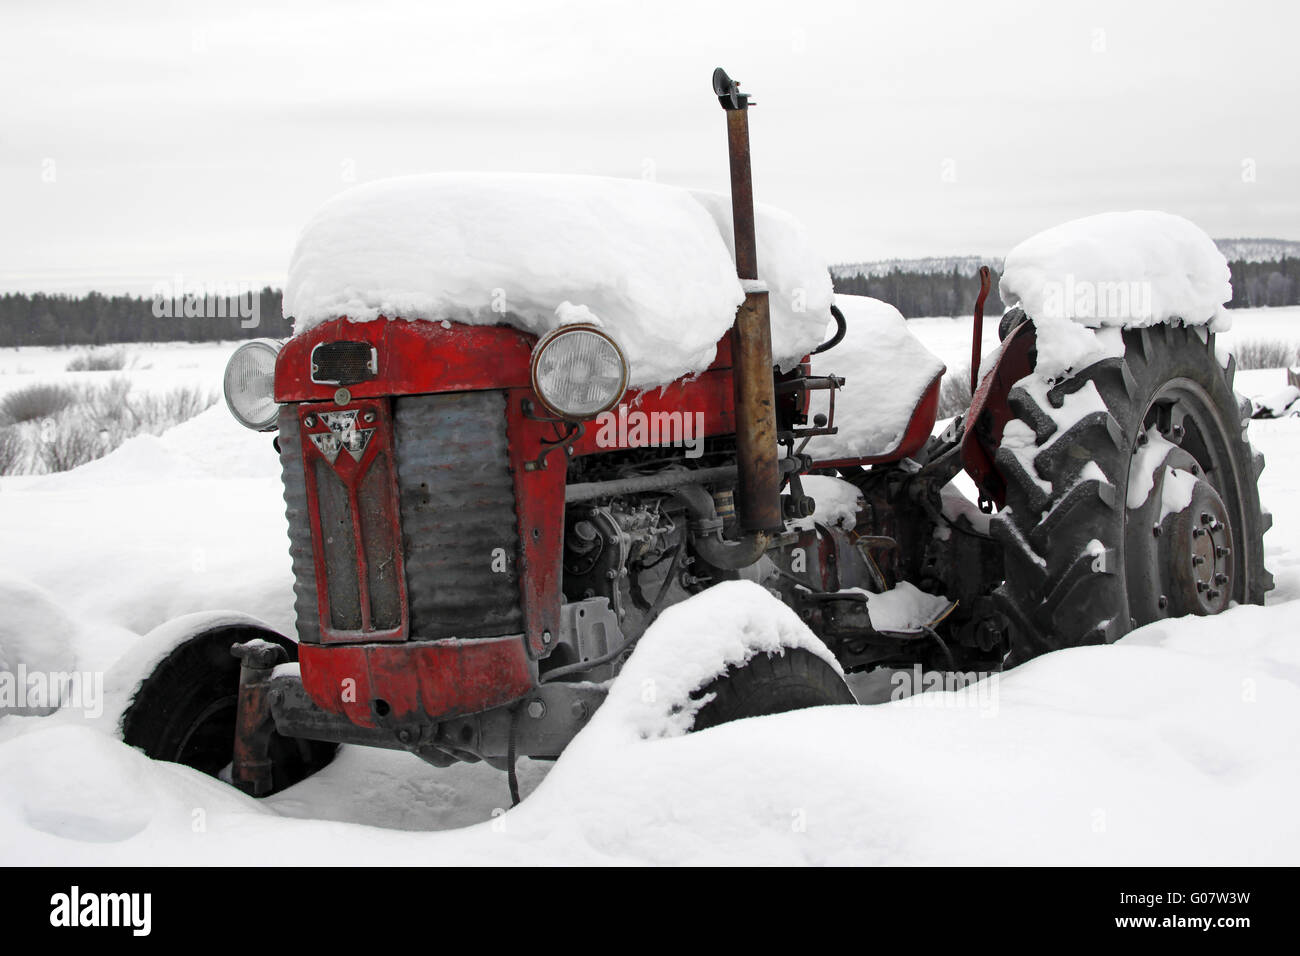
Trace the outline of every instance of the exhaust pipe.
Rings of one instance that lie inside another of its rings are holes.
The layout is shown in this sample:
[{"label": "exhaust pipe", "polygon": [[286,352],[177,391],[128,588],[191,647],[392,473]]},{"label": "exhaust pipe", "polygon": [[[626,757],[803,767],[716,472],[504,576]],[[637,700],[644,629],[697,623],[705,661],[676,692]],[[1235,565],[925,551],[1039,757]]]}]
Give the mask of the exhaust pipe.
[{"label": "exhaust pipe", "polygon": [[768,292],[758,284],[758,276],[748,120],[749,98],[721,67],[713,73],[713,88],[727,116],[736,271],[746,290],[745,300],[738,310],[732,332],[733,372],[737,443],[738,491],[736,507],[740,529],[748,534],[783,530],[773,376],[773,363]]}]

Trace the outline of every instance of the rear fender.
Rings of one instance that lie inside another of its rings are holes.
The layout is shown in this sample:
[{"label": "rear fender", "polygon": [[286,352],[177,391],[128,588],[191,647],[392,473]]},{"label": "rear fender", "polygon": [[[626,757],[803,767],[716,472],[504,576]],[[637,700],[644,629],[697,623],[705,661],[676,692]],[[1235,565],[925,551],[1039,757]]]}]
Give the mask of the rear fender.
[{"label": "rear fender", "polygon": [[1014,385],[1033,371],[1036,354],[1036,334],[1031,321],[1024,321],[1013,329],[1004,340],[996,361],[982,378],[965,419],[967,424],[962,441],[961,457],[964,468],[974,481],[982,499],[1002,507],[1005,502],[1006,485],[995,464],[996,451],[1001,443],[1006,424],[1015,417],[1008,403],[1009,393]]}]

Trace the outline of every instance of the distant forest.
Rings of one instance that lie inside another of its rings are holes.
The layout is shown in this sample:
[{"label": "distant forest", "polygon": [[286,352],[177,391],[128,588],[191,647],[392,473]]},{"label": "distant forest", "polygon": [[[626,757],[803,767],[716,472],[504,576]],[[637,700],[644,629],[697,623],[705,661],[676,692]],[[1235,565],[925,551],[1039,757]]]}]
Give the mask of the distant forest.
[{"label": "distant forest", "polygon": [[[150,297],[91,293],[81,296],[12,293],[0,295],[0,347],[23,346],[89,346],[134,342],[192,341],[197,342],[266,337],[281,338],[291,335],[291,324],[281,316],[281,291],[269,287],[219,300],[213,297],[192,300],[191,315],[187,318],[184,301],[164,301],[159,305]],[[252,315],[257,317],[256,327],[252,325]]]},{"label": "distant forest", "polygon": [[[926,316],[954,316],[970,314],[978,293],[978,280],[966,271],[955,267],[947,272],[913,271],[895,267],[881,274],[832,274],[834,290],[839,293],[870,296],[893,304],[907,318]],[[1229,308],[1286,306],[1300,304],[1300,258],[1284,257],[1278,260],[1265,262],[1236,260],[1229,263],[1233,293]],[[985,306],[985,315],[999,315],[1006,309],[998,295],[999,273],[994,269],[992,288]]]},{"label": "distant forest", "polygon": [[[89,346],[131,342],[174,341],[211,341],[261,337],[282,338],[291,334],[291,324],[281,314],[281,291],[267,287],[257,292],[219,302],[211,297],[202,301],[201,315],[185,316],[184,302],[168,302],[162,309],[149,297],[89,293],[83,296],[13,293],[0,295],[0,346]],[[895,305],[907,317],[968,315],[972,309],[978,290],[977,280],[957,267],[949,272],[915,271],[895,267],[882,274],[833,274],[834,291],[877,298]],[[1300,258],[1284,257],[1275,261],[1261,262],[1238,260],[1230,262],[1233,292],[1229,308],[1300,305]],[[997,272],[985,311],[988,316],[1000,315],[1005,307],[997,296]],[[254,328],[247,317],[253,313],[259,318]]]}]

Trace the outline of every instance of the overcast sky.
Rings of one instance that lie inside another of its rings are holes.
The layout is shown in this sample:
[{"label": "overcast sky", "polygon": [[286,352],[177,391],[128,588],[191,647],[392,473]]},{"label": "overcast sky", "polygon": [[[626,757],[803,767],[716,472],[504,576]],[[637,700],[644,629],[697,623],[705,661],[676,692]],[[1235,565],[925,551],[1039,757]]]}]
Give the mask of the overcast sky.
[{"label": "overcast sky", "polygon": [[1300,238],[1300,4],[1289,2],[914,2],[690,3],[426,2],[302,3],[0,2],[0,290],[139,290],[178,273],[188,282],[281,283],[297,231],[322,201],[357,181],[434,170],[520,170],[653,178],[673,184],[726,189],[725,121],[708,85],[713,66],[722,65],[755,96],[751,118],[756,196],[802,218],[829,261],[969,253],[1002,254],[1023,237],[1066,219],[1106,210],[1156,207],[1190,217],[1213,235]]}]

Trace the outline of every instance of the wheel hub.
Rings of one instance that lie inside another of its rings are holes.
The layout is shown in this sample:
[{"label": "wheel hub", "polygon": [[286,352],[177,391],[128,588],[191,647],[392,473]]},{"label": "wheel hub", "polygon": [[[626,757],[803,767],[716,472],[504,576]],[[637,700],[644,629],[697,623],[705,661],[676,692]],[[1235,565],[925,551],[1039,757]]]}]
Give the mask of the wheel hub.
[{"label": "wheel hub", "polygon": [[1162,545],[1160,559],[1163,595],[1170,615],[1196,614],[1205,615],[1216,614],[1226,609],[1234,594],[1232,550],[1233,541],[1227,508],[1217,492],[1205,479],[1196,478],[1190,504],[1185,509],[1168,515],[1162,523]]}]

